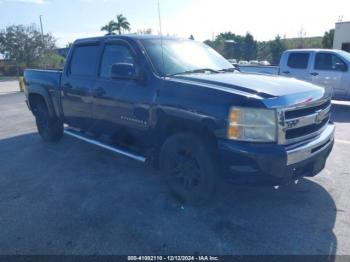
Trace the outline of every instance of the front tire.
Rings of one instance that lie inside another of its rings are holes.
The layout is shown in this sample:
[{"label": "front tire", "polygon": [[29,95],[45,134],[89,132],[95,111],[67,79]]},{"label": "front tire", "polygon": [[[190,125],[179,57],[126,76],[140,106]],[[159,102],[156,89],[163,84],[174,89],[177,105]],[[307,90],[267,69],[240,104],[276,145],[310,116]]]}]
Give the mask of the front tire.
[{"label": "front tire", "polygon": [[194,204],[201,204],[209,200],[213,195],[214,190],[217,184],[219,170],[215,152],[215,148],[202,138],[192,133],[180,133],[172,136],[167,139],[161,149],[160,156],[160,170],[165,174],[168,185],[173,194],[182,200]]},{"label": "front tire", "polygon": [[51,117],[49,114],[46,104],[43,102],[41,102],[35,106],[35,115],[37,128],[40,135],[43,139],[44,141],[49,142],[57,142],[62,138],[63,134],[63,124],[61,120],[55,117]]}]

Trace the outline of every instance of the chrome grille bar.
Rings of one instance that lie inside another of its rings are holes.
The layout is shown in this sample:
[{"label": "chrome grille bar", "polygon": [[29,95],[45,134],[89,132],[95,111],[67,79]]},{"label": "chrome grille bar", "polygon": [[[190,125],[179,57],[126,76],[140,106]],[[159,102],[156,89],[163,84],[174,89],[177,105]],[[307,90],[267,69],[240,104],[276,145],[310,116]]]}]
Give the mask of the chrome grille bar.
[{"label": "chrome grille bar", "polygon": [[285,120],[285,128],[286,130],[299,128],[301,127],[308,126],[314,124],[318,122],[320,123],[321,122],[330,115],[331,105],[330,105],[324,110],[319,110],[312,114],[300,117]]},{"label": "chrome grille bar", "polygon": [[[331,105],[330,100],[321,100],[314,103],[303,106],[297,106],[292,108],[282,109],[278,110],[278,143],[281,144],[286,144],[284,145],[295,143],[315,137],[319,135],[324,131],[327,126],[329,122],[330,115],[331,109]],[[297,117],[289,117],[291,116],[295,116],[298,115]]]}]

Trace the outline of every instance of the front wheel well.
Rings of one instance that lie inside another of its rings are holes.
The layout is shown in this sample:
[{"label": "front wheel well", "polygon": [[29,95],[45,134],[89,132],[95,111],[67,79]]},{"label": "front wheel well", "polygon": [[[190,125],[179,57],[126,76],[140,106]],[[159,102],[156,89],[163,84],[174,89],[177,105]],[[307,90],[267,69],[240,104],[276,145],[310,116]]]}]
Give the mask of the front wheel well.
[{"label": "front wheel well", "polygon": [[215,135],[213,130],[203,122],[195,122],[190,120],[178,119],[166,118],[168,119],[163,118],[157,125],[154,133],[155,137],[155,147],[153,148],[150,160],[151,165],[156,169],[159,169],[160,152],[166,140],[172,136],[181,133],[192,133],[197,136],[200,137],[202,142],[206,143],[211,150],[212,154],[216,157],[218,152],[217,147],[218,149],[217,138]]},{"label": "front wheel well", "polygon": [[216,148],[217,146],[217,138],[215,134],[213,129],[213,125],[208,121],[204,121],[196,122],[188,120],[181,119],[181,120],[172,119],[168,119],[160,122],[157,126],[157,132],[156,130],[157,138],[157,144],[161,147],[166,140],[168,138],[173,135],[180,133],[193,133],[198,136],[202,137],[208,143],[212,146]]}]

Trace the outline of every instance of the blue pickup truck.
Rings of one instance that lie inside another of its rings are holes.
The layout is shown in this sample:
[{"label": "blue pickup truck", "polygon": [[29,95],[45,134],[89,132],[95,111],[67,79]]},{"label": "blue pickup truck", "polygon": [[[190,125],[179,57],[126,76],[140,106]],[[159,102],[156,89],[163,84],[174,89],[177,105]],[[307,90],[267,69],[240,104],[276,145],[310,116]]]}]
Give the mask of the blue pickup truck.
[{"label": "blue pickup truck", "polygon": [[44,140],[50,142],[57,142],[66,134],[139,161],[152,163],[166,178],[172,192],[184,200],[193,201],[206,199],[216,190],[218,178],[223,178],[235,183],[271,185],[275,186],[318,174],[323,169],[334,142],[334,127],[330,122],[331,101],[324,89],[307,82],[278,76],[254,75],[239,72],[226,60],[211,48],[200,42],[169,37],[125,35],[121,36],[109,36],[77,40],[70,51],[63,71],[27,69],[24,74],[26,100],[29,108],[35,116],[38,131]]}]

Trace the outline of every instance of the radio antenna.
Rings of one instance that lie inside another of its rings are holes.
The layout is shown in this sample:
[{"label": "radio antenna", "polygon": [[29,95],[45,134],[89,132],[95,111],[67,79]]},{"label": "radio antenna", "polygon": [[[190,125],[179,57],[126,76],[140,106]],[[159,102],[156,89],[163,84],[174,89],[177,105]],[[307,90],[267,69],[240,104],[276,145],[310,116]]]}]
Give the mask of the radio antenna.
[{"label": "radio antenna", "polygon": [[161,19],[161,15],[160,0],[158,0],[158,14],[159,22],[160,38],[161,42],[162,58],[163,70],[163,74],[165,74],[165,65],[164,56],[163,41],[162,24]]}]

